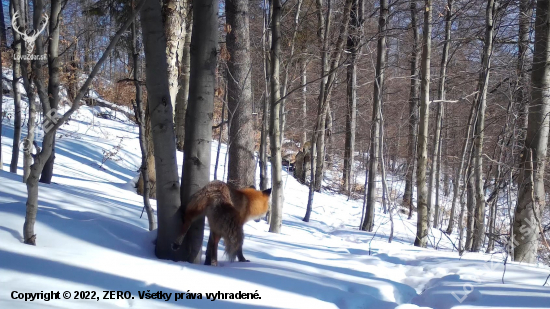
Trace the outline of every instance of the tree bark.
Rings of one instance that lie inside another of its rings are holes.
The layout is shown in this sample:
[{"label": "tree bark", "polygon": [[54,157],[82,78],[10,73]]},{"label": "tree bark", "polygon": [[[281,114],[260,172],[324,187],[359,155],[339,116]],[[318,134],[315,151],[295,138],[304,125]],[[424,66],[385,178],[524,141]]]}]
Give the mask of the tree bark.
[{"label": "tree bark", "polygon": [[[212,132],[212,118],[214,106],[214,94],[215,90],[218,37],[218,0],[208,0],[193,3],[193,26],[190,53],[191,63],[200,65],[192,65],[190,71],[189,97],[185,123],[184,161],[182,168],[181,191],[181,212],[185,213],[188,201],[193,194],[210,182],[210,175]],[[192,224],[183,241],[184,260],[197,264],[201,262],[202,248],[205,219],[203,214]]]},{"label": "tree bark", "polygon": [[280,108],[281,104],[280,95],[279,69],[280,63],[280,40],[281,36],[280,31],[280,23],[282,7],[280,0],[272,0],[272,9],[273,11],[271,28],[272,34],[271,57],[271,81],[270,85],[271,95],[270,135],[271,157],[271,168],[272,190],[272,196],[270,213],[270,225],[269,232],[280,233],[282,222],[282,214],[284,199],[282,183],[282,164],[280,130]]},{"label": "tree bark", "polygon": [[376,201],[376,176],[378,171],[380,130],[382,96],[382,92],[384,80],[384,74],[386,62],[386,31],[389,13],[388,0],[380,0],[380,12],[378,28],[377,62],[376,66],[374,87],[373,100],[373,106],[371,130],[371,147],[369,153],[368,184],[367,190],[365,219],[362,228],[366,231],[372,231],[374,227],[374,220]]},{"label": "tree bark", "polygon": [[173,0],[164,0],[162,8],[163,17],[165,36],[166,34],[166,50],[168,83],[169,87],[171,104],[174,112],[176,109],[176,97],[178,90],[178,56],[178,51],[180,51],[179,45],[184,43],[184,38],[185,22],[181,16],[183,1]]},{"label": "tree bark", "polygon": [[413,208],[413,192],[414,174],[416,170],[416,160],[418,133],[418,108],[419,72],[418,62],[420,53],[417,19],[418,11],[416,1],[411,1],[410,7],[411,17],[411,26],[413,37],[410,65],[411,78],[409,100],[409,125],[408,148],[408,162],[409,162],[406,173],[406,180],[403,201],[403,205],[409,207],[409,212],[408,219],[412,218]]},{"label": "tree bark", "polygon": [[254,131],[254,121],[252,113],[253,106],[251,81],[252,65],[250,54],[249,23],[249,0],[228,0],[225,7],[226,15],[226,23],[232,28],[226,37],[226,44],[229,55],[228,65],[228,94],[229,130],[228,175],[227,182],[239,187],[247,187],[255,184]]},{"label": "tree bark", "polygon": [[[10,173],[17,173],[18,162],[20,149],[21,133],[21,94],[19,90],[19,81],[21,77],[21,67],[20,62],[22,46],[22,40],[20,35],[12,29],[12,33],[14,38],[13,46],[14,52],[13,51],[12,72],[12,86],[14,98],[14,132],[12,148],[12,154],[10,166]],[[16,11],[20,11],[18,6],[16,0],[10,0],[10,4],[9,8],[10,12],[10,16],[13,16]],[[30,146],[24,146],[29,148]]]},{"label": "tree bark", "polygon": [[431,58],[432,9],[432,0],[425,0],[424,20],[423,31],[423,45],[421,67],[421,82],[419,124],[418,143],[417,166],[417,231],[414,246],[427,247],[428,225],[429,220],[428,215],[428,190],[426,182],[427,158],[427,146],[429,115],[430,68]]},{"label": "tree bark", "polygon": [[471,166],[467,169],[469,170],[467,178],[467,215],[466,240],[464,250],[468,251],[472,251],[473,238],[474,230],[474,216],[476,199],[475,192],[475,182],[473,170],[475,168]]},{"label": "tree bark", "polygon": [[482,160],[485,124],[485,112],[487,104],[487,94],[491,64],[490,60],[492,53],[493,43],[494,23],[497,11],[498,4],[498,0],[488,0],[486,11],[486,25],[484,47],[482,62],[482,70],[480,74],[478,86],[478,115],[474,133],[474,164],[476,200],[475,219],[475,223],[472,247],[472,251],[477,252],[483,246],[485,227],[485,198],[483,182],[483,158]]},{"label": "tree bark", "polygon": [[176,146],[178,151],[183,151],[184,147],[185,133],[185,118],[188,101],[189,90],[190,58],[190,49],[193,20],[193,11],[191,7],[190,0],[184,0],[182,5],[184,13],[183,19],[185,23],[185,40],[180,49],[181,56],[181,60],[178,80],[179,88],[176,98],[176,114],[175,118],[176,132],[176,139],[177,137]]},{"label": "tree bark", "polygon": [[[463,177],[465,167],[469,166],[469,164],[465,164],[465,161],[470,158],[465,156],[468,154],[468,144],[470,137],[474,120],[476,116],[476,107],[474,103],[471,108],[468,122],[465,136],[463,141],[461,158],[460,162],[459,167],[456,172],[455,180],[453,183],[453,196],[451,210],[450,215],[449,224],[446,231],[447,234],[451,234],[454,227],[454,220],[456,204],[458,200],[459,192],[463,192],[464,185],[460,185],[464,182]],[[459,220],[460,226],[462,226],[463,210],[464,207],[461,207],[461,214]],[[462,230],[459,229],[461,234]]]},{"label": "tree bark", "polygon": [[343,190],[347,193],[351,192],[351,183],[354,173],[354,162],[355,144],[357,107],[357,59],[359,47],[361,43],[363,18],[362,0],[353,0],[350,19],[349,34],[347,40],[347,50],[350,54],[350,57],[347,69],[347,101],[346,126],[345,149],[344,158],[343,181]]},{"label": "tree bark", "polygon": [[[59,39],[60,29],[59,22],[52,22],[54,21],[58,21],[61,7],[51,10],[49,26],[49,32],[50,34],[48,48],[48,71],[49,75],[48,90],[49,108],[52,109],[57,109],[60,101],[59,91],[60,85],[61,66],[59,56]],[[51,183],[55,159],[55,146],[56,138],[54,134],[52,145],[52,153],[44,165],[39,182],[48,184]],[[62,0],[60,5],[63,6],[68,1]],[[42,105],[46,104],[44,99]],[[44,111],[49,109],[48,108],[43,108]],[[85,72],[89,74],[89,70]]]},{"label": "tree bark", "polygon": [[[136,89],[136,95],[134,108],[135,112],[135,116],[138,123],[139,136],[141,155],[142,157],[140,170],[143,177],[143,195],[144,206],[148,219],[149,231],[155,230],[157,227],[156,217],[150,204],[149,195],[149,177],[148,166],[147,147],[148,149],[147,140],[145,133],[145,120],[142,99],[142,91],[139,78],[140,61],[139,56],[139,52],[137,49],[137,41],[136,20],[135,18],[131,28],[132,36],[132,51],[134,82]],[[133,11],[134,1],[132,1],[132,9]]]},{"label": "tree bark", "polygon": [[303,148],[307,141],[307,134],[306,130],[307,126],[307,73],[307,60],[302,58],[301,63],[301,85],[302,89],[301,94],[301,113],[303,121],[302,124],[302,132],[301,136],[300,145]]},{"label": "tree bark", "polygon": [[[29,110],[29,115],[27,123],[27,135],[24,139],[23,158],[23,182],[26,183],[29,176],[31,164],[33,160],[32,153],[34,142],[34,138],[36,127],[37,108],[36,107],[36,85],[35,85],[32,77],[34,73],[31,64],[31,60],[21,60],[21,66],[23,85],[27,95]],[[29,15],[28,7],[24,1],[26,0],[21,0],[20,5],[20,16],[22,17],[17,20],[18,27],[22,32],[26,32],[30,27],[23,16]],[[31,55],[32,51],[27,49],[27,44],[22,44],[22,55]],[[40,18],[42,12],[35,12]],[[35,25],[32,29],[36,30],[39,25]],[[35,2],[32,3],[36,6]]]},{"label": "tree bark", "polygon": [[[530,0],[521,0],[519,4],[519,18],[518,41],[518,54],[517,71],[518,85],[515,94],[515,100],[517,104],[517,110],[519,117],[519,126],[520,132],[518,141],[522,147],[525,143],[525,137],[527,132],[529,108],[529,83],[526,65],[527,65],[527,53],[529,50],[531,26],[533,11],[533,5],[534,1]],[[519,164],[522,160],[521,153],[520,151],[517,160]]]},{"label": "tree bark", "polygon": [[176,237],[182,223],[180,218],[175,214],[180,207],[179,190],[173,121],[173,111],[170,96],[167,72],[168,68],[166,54],[166,41],[163,28],[161,7],[159,1],[145,0],[146,4],[141,13],[141,21],[146,67],[146,83],[153,140],[156,181],[157,214],[158,218],[158,230],[155,253],[158,258],[163,259],[182,260],[182,256],[171,249],[171,244]]},{"label": "tree bark", "polygon": [[514,242],[514,260],[526,263],[535,263],[537,259],[538,240],[540,223],[542,211],[545,207],[545,196],[544,179],[549,131],[550,95],[550,54],[550,0],[538,0],[536,7],[535,32],[535,40],[533,58],[533,67],[531,75],[531,100],[529,108],[529,115],[527,133],[519,181],[520,185],[513,226]]},{"label": "tree bark", "polygon": [[[264,93],[263,100],[262,119],[259,155],[260,179],[260,186],[261,190],[266,190],[268,185],[267,170],[267,142],[269,122],[268,117],[269,109],[269,99],[268,101],[269,88],[270,68],[269,53],[267,49],[270,44],[270,35],[268,30],[267,32],[269,21],[269,12],[264,12],[263,16],[262,47],[262,58],[264,78]],[[264,0],[264,7],[267,7],[268,0]],[[269,218],[269,210],[265,217],[267,221]],[[270,6],[270,12],[271,10],[271,2],[269,2]]]},{"label": "tree bark", "polygon": [[[436,201],[434,211],[433,227],[438,229],[439,205],[440,171],[441,169],[440,162],[442,147],[441,138],[441,134],[445,103],[442,102],[438,104],[437,109],[436,132],[434,138],[434,155],[432,159],[433,165],[430,180],[430,187],[429,191],[433,192],[433,186],[436,185],[435,194]],[[447,66],[449,54],[449,49],[451,36],[452,18],[453,0],[448,0],[447,2],[445,24],[445,37],[443,47],[440,69],[440,75],[438,89],[438,100],[445,100],[445,87]]]}]

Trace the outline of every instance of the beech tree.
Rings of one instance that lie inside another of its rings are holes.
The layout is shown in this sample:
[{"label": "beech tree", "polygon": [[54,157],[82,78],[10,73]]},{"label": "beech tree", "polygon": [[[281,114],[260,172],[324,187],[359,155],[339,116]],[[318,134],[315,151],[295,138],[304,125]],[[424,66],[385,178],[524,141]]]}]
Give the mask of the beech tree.
[{"label": "beech tree", "polygon": [[[210,182],[211,145],[212,141],[212,120],[215,86],[216,79],[215,74],[218,54],[217,50],[218,42],[218,0],[208,0],[193,3],[193,22],[190,52],[190,72],[189,95],[185,123],[184,159],[182,167],[181,190],[181,214],[185,213],[188,201],[193,194]],[[204,214],[192,224],[185,237],[182,244],[183,260],[192,263],[200,263],[201,259],[205,220]],[[172,242],[175,237],[166,240]],[[171,234],[177,233],[180,229],[178,229]]]},{"label": "beech tree", "polygon": [[550,23],[549,19],[550,1],[546,0],[537,0],[536,11],[533,62],[533,68],[531,74],[531,100],[529,105],[528,128],[523,151],[519,181],[520,188],[514,216],[513,228],[514,260],[526,263],[533,263],[537,260],[538,240],[541,225],[542,211],[546,207],[545,196],[544,179],[549,131],[550,95],[550,53]]},{"label": "beech tree", "polygon": [[239,187],[247,187],[255,184],[254,134],[253,132],[252,97],[251,81],[252,77],[252,65],[250,57],[250,53],[248,0],[228,0],[225,7],[226,15],[226,22],[230,29],[226,36],[226,44],[229,55],[228,65],[228,103],[229,123],[228,176],[227,181]]}]

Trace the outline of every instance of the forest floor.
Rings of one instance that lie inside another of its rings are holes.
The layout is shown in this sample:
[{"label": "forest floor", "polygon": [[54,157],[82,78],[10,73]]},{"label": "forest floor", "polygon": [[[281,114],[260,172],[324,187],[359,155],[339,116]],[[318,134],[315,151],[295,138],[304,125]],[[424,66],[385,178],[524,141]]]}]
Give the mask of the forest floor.
[{"label": "forest floor", "polygon": [[[245,227],[244,254],[251,263],[229,263],[223,259],[223,244],[219,247],[220,268],[157,259],[154,254],[155,231],[149,233],[146,214],[142,212],[142,198],[135,193],[134,185],[140,162],[140,152],[137,129],[124,115],[104,108],[83,106],[58,133],[54,176],[51,185],[40,184],[38,213],[35,227],[37,247],[22,244],[22,231],[25,215],[26,188],[22,181],[23,156],[20,152],[18,175],[8,172],[12,150],[13,120],[4,119],[2,134],[3,169],[0,173],[0,308],[215,308],[397,308],[401,309],[420,308],[550,308],[550,282],[543,286],[550,273],[550,268],[540,265],[528,265],[509,262],[505,265],[502,254],[467,253],[460,258],[453,245],[458,235],[446,236],[436,229],[431,229],[428,249],[413,247],[416,224],[416,214],[409,221],[406,214],[394,211],[394,239],[388,244],[391,226],[390,217],[377,206],[374,233],[358,231],[362,213],[362,200],[349,200],[346,196],[328,193],[316,193],[310,223],[301,220],[305,213],[308,189],[287,174],[283,174],[285,199],[282,232],[278,234],[268,233],[268,223],[250,221]],[[258,299],[220,299],[218,293],[257,293]],[[104,299],[104,291],[129,291],[129,299]],[[155,293],[159,291],[170,299],[141,299],[144,293]],[[225,145],[221,146],[219,175],[224,176]],[[58,292],[61,299],[46,300],[39,293]],[[4,111],[13,111],[13,99],[4,96]],[[26,300],[13,297],[25,297],[25,293],[38,293],[40,299]],[[212,145],[212,180],[217,147],[215,141]],[[201,299],[188,299],[186,293],[200,293]],[[182,153],[178,152],[179,173],[181,174]],[[209,232],[206,228],[203,245],[205,251]],[[101,113],[112,116],[108,119],[97,117]],[[25,122],[22,137],[26,136]],[[43,140],[40,132],[36,140]]]}]

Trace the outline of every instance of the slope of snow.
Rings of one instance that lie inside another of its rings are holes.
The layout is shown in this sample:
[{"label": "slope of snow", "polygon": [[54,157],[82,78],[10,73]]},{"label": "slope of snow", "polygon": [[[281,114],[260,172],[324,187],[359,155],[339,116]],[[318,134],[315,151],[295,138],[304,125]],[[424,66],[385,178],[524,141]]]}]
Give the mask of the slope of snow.
[{"label": "slope of snow", "polygon": [[[4,120],[2,133],[3,169],[0,173],[0,308],[263,308],[396,308],[401,309],[424,308],[550,308],[550,284],[543,286],[550,270],[540,265],[503,264],[501,256],[469,253],[460,258],[449,239],[436,229],[430,231],[430,249],[413,247],[416,220],[394,212],[394,240],[388,243],[391,226],[390,217],[377,207],[374,233],[358,231],[362,213],[362,201],[325,193],[316,193],[310,223],[301,220],[305,213],[308,189],[285,172],[283,176],[285,198],[282,234],[271,234],[265,221],[249,222],[245,227],[244,254],[251,263],[228,263],[222,259],[220,268],[157,259],[154,254],[155,231],[148,232],[145,212],[141,218],[142,201],[133,188],[140,162],[140,153],[136,127],[121,113],[110,119],[96,118],[97,109],[83,106],[58,133],[54,177],[51,185],[40,184],[39,207],[35,229],[38,245],[34,247],[22,244],[22,229],[25,215],[26,187],[21,181],[22,152],[17,176],[8,172],[13,133],[13,121]],[[60,292],[60,299],[26,301],[12,298],[25,293],[51,292]],[[257,293],[260,299],[207,299],[207,293]],[[170,294],[170,299],[141,299],[140,294],[158,292]],[[219,178],[225,177],[226,147],[221,145]],[[122,299],[104,299],[104,291],[121,291]],[[212,180],[218,144],[214,141],[212,145]],[[13,109],[12,99],[4,98],[4,110]],[[186,293],[201,293],[202,299],[187,299]],[[93,299],[74,299],[76,291],[89,291],[81,295]],[[178,152],[178,170],[181,175],[182,153]],[[203,245],[205,251],[209,232],[206,228]],[[65,291],[70,292],[70,299],[62,299]],[[41,142],[43,135],[39,131],[36,139]],[[223,257],[223,243],[218,256]],[[455,233],[449,238],[457,242]]]}]

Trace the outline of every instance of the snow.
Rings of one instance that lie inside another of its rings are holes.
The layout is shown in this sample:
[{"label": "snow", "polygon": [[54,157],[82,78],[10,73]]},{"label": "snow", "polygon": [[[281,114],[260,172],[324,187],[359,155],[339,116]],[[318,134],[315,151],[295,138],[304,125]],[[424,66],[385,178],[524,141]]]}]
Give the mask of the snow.
[{"label": "snow", "polygon": [[[122,113],[105,108],[83,106],[58,133],[54,176],[51,185],[39,184],[39,206],[36,225],[37,247],[22,244],[22,229],[25,215],[26,187],[21,181],[23,157],[20,152],[18,175],[9,173],[14,120],[4,119],[2,135],[3,169],[0,173],[0,308],[282,308],[371,308],[375,309],[452,308],[550,308],[550,285],[542,286],[550,273],[549,267],[508,262],[505,266],[501,254],[467,253],[460,258],[450,240],[456,243],[456,233],[448,238],[435,228],[430,230],[429,248],[413,247],[416,219],[407,220],[406,214],[394,212],[394,240],[389,244],[390,218],[377,206],[374,233],[358,231],[362,212],[362,200],[348,200],[347,196],[316,192],[310,223],[303,222],[307,200],[308,188],[283,172],[285,198],[282,233],[273,235],[265,221],[246,223],[244,253],[251,263],[230,263],[224,260],[216,267],[156,259],[154,252],[155,231],[149,233],[145,212],[142,218],[142,198],[135,193],[134,187],[141,158],[136,128]],[[257,293],[261,299],[207,299],[207,293]],[[26,301],[21,299],[12,299],[12,295],[25,297],[25,293],[45,293],[60,292],[60,299]],[[104,291],[130,291],[130,299],[104,299]],[[170,294],[170,299],[141,299],[140,294],[158,292]],[[202,299],[185,299],[175,299],[177,293],[201,293]],[[225,175],[225,145],[221,145],[219,176]],[[94,299],[74,299],[75,291],[95,292]],[[13,111],[13,99],[4,96],[4,111]],[[212,180],[218,144],[215,140],[212,145]],[[113,156],[107,159],[103,154],[114,150],[119,144],[121,149]],[[98,111],[113,114],[108,119],[96,117]],[[181,175],[182,153],[178,152],[178,171]],[[402,184],[392,180],[391,185],[399,192]],[[209,232],[206,228],[203,245],[204,253]],[[71,292],[71,299],[62,299],[65,291]],[[43,135],[39,129],[36,139],[41,142]],[[222,257],[223,247],[221,243],[218,255]],[[26,136],[26,125],[21,136]]]}]

